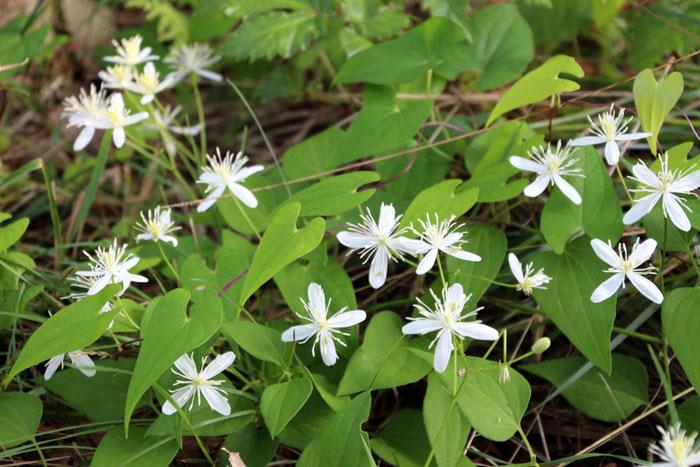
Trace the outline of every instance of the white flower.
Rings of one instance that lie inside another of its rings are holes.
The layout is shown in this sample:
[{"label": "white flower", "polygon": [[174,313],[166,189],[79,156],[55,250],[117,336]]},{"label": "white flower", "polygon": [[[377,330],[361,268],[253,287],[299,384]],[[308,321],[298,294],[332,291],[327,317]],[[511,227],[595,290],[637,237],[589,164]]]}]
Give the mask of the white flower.
[{"label": "white flower", "polygon": [[595,303],[601,302],[612,296],[624,283],[625,276],[646,298],[656,303],[662,303],[664,297],[657,287],[649,280],[643,277],[644,274],[653,274],[655,267],[639,268],[641,264],[649,260],[657,245],[656,240],[648,239],[641,243],[637,239],[628,258],[626,245],[620,243],[617,254],[609,243],[605,243],[599,239],[592,239],[591,245],[597,256],[611,267],[604,271],[615,274],[597,287],[591,296],[591,301]]},{"label": "white flower", "polygon": [[651,452],[661,458],[664,462],[653,463],[651,467],[687,467],[700,464],[700,447],[695,441],[698,433],[694,432],[687,437],[685,430],[681,430],[680,423],[670,427],[667,433],[661,426],[657,427],[662,435],[660,446],[653,442],[650,448]]},{"label": "white flower", "polygon": [[180,229],[171,220],[171,209],[166,209],[161,212],[159,206],[152,210],[147,210],[147,218],[142,211],[140,214],[143,222],[142,224],[137,223],[135,228],[142,233],[136,237],[136,241],[148,240],[170,242],[176,247],[179,241],[170,233]]},{"label": "white flower", "polygon": [[353,326],[365,320],[367,314],[361,310],[344,311],[348,308],[346,306],[329,318],[327,317],[331,299],[326,304],[324,291],[318,283],[311,283],[308,287],[308,303],[300,299],[311,318],[297,314],[300,318],[312,322],[309,324],[293,326],[282,333],[281,339],[285,342],[300,341],[304,343],[315,336],[312,351],[314,357],[316,344],[320,342],[320,349],[323,362],[328,366],[334,365],[338,358],[334,341],[346,346],[334,333],[349,335],[337,329]]},{"label": "white flower", "polygon": [[[81,351],[74,351],[67,354],[71,361],[71,363],[79,369],[86,376],[91,377],[96,374],[95,366],[90,357],[85,353]],[[46,364],[46,369],[43,377],[48,381],[59,367],[63,368],[64,358],[66,354],[61,354],[51,358]]]},{"label": "white flower", "polygon": [[181,135],[195,135],[201,131],[201,124],[183,127],[178,124],[176,118],[182,107],[177,106],[172,109],[170,105],[166,105],[162,112],[158,109],[153,109],[151,115],[152,118],[144,122],[144,126],[154,131],[158,131],[164,129],[168,131],[160,132],[160,134],[163,139],[164,145],[168,153],[173,156],[177,154],[177,146],[173,137],[170,133]]},{"label": "white flower", "polygon": [[589,114],[588,119],[592,126],[591,132],[596,136],[587,136],[575,139],[569,142],[569,146],[580,146],[595,145],[605,143],[605,159],[609,165],[615,165],[619,162],[620,152],[617,142],[622,141],[630,141],[642,139],[652,135],[652,133],[647,132],[626,134],[627,129],[632,117],[624,121],[624,109],[621,109],[617,115],[614,112],[614,104],[611,104],[609,111],[603,113],[598,116],[598,124],[594,123]]},{"label": "white flower", "polygon": [[366,215],[361,215],[363,224],[350,224],[349,231],[340,232],[337,236],[339,242],[353,251],[361,250],[360,257],[366,261],[373,256],[369,274],[369,283],[373,288],[378,289],[383,285],[386,279],[389,258],[397,261],[395,256],[403,260],[402,252],[414,255],[423,247],[418,241],[399,236],[407,230],[407,228],[396,231],[401,215],[396,216],[393,204],[386,205],[382,203],[380,211],[379,221],[377,224],[368,208]]},{"label": "white flower", "polygon": [[100,119],[97,127],[104,129],[114,129],[113,140],[116,147],[120,148],[124,145],[126,137],[124,127],[131,125],[145,119],[149,116],[148,112],[140,112],[130,116],[130,110],[125,107],[121,93],[115,93],[110,96],[110,102],[109,106],[104,112],[103,118]]},{"label": "white flower", "polygon": [[103,81],[105,88],[114,89],[125,89],[127,84],[133,80],[134,76],[133,68],[128,65],[123,65],[117,64],[112,67],[107,67],[106,70],[101,70],[98,74],[99,78]]},{"label": "white flower", "polygon": [[95,253],[95,258],[85,251],[82,252],[90,259],[90,271],[77,271],[76,274],[86,278],[95,278],[96,280],[88,290],[87,295],[93,295],[97,293],[109,284],[114,283],[121,283],[123,287],[119,295],[123,294],[132,282],[144,283],[148,281],[147,277],[127,272],[139,262],[139,258],[130,253],[124,257],[127,245],[125,244],[118,248],[116,238],[113,244],[107,249],[98,247]]},{"label": "white flower", "polygon": [[89,94],[82,88],[79,97],[71,96],[65,99],[64,104],[65,107],[62,116],[68,119],[68,127],[75,126],[79,126],[83,128],[76,139],[73,146],[73,151],[79,151],[85,148],[93,138],[96,128],[101,128],[101,122],[106,111],[107,105],[105,93],[103,89],[98,90],[94,85],[91,85]]},{"label": "white flower", "polygon": [[683,209],[691,212],[684,199],[676,194],[690,194],[700,186],[700,170],[693,170],[695,165],[684,171],[677,169],[670,171],[668,167],[668,152],[660,158],[661,164],[661,169],[656,175],[642,162],[637,163],[632,169],[634,177],[629,177],[639,183],[642,188],[630,190],[636,192],[650,193],[637,200],[634,206],[622,217],[625,225],[633,224],[651,211],[660,198],[662,203],[664,216],[671,219],[672,223],[679,229],[687,232],[692,227],[689,220]]},{"label": "white flower", "polygon": [[420,245],[420,250],[416,253],[425,255],[419,264],[416,271],[418,275],[426,274],[434,265],[439,251],[462,260],[477,262],[481,260],[481,256],[461,250],[461,245],[467,241],[462,240],[463,233],[456,231],[464,225],[462,224],[455,226],[454,221],[455,217],[440,222],[436,213],[435,215],[435,224],[431,223],[429,216],[427,217],[427,221],[418,220],[422,227],[422,231],[420,232],[411,226],[411,230],[420,237],[418,241]]},{"label": "white flower", "polygon": [[534,288],[547,289],[542,285],[548,283],[553,279],[545,274],[543,268],[533,274],[533,264],[532,262],[527,265],[523,274],[522,265],[515,254],[509,252],[508,260],[511,271],[517,281],[516,290],[524,292],[527,296],[532,296],[532,289]]},{"label": "white flower", "polygon": [[[97,281],[99,276],[85,277],[77,275],[70,279],[72,283],[71,286],[83,290],[79,292],[74,292],[65,297],[61,297],[64,299],[70,299],[75,301],[79,301],[89,296],[89,291]],[[111,310],[111,303],[107,301],[100,311],[103,313]]]},{"label": "white flower", "polygon": [[434,367],[437,372],[443,372],[447,367],[453,347],[452,336],[453,334],[462,339],[466,337],[483,340],[497,340],[499,333],[495,329],[483,324],[479,321],[461,322],[462,320],[475,315],[484,307],[480,307],[469,313],[462,315],[462,311],[471,294],[467,297],[463,292],[462,284],[453,284],[449,289],[445,287],[442,292],[442,300],[431,290],[432,295],[435,301],[435,312],[419,299],[415,307],[423,317],[415,318],[407,318],[413,322],[403,326],[402,330],[403,334],[422,334],[438,331],[438,335],[430,345],[430,349],[437,342],[434,359]]},{"label": "white flower", "polygon": [[108,56],[104,57],[105,61],[124,65],[133,66],[145,62],[158,59],[160,57],[156,55],[151,55],[151,47],[145,47],[141,50],[141,44],[143,39],[140,35],[136,35],[128,39],[125,38],[121,40],[121,44],[113,39],[112,43],[118,54],[117,56]]},{"label": "white flower", "polygon": [[124,83],[125,88],[133,92],[144,95],[140,100],[141,104],[145,105],[153,101],[156,94],[174,85],[175,81],[171,78],[167,77],[161,81],[159,74],[154,66],[153,62],[148,62],[145,66],[143,71],[136,76],[134,81],[129,81]]},{"label": "white flower", "polygon": [[199,43],[189,45],[185,44],[176,49],[172,49],[164,61],[172,66],[175,71],[171,72],[168,76],[176,81],[180,81],[192,72],[196,74],[214,81],[221,81],[223,77],[219,74],[205,69],[218,61],[221,57],[212,55],[212,50],[208,45]]},{"label": "white flower", "polygon": [[203,212],[213,205],[224,192],[227,187],[242,203],[251,208],[255,208],[258,204],[257,200],[251,191],[239,183],[250,176],[265,169],[262,165],[256,165],[249,167],[244,167],[249,159],[240,152],[235,155],[227,150],[226,156],[222,159],[220,149],[216,147],[216,158],[207,154],[210,167],[203,167],[204,173],[199,176],[197,183],[206,184],[205,193],[209,193],[205,201],[199,204],[197,211]]},{"label": "white flower", "polygon": [[529,197],[535,197],[541,194],[549,184],[556,185],[574,204],[581,204],[582,200],[575,188],[565,180],[562,176],[575,176],[586,177],[581,172],[581,168],[570,168],[576,163],[578,159],[566,160],[570,157],[571,148],[567,146],[562,150],[560,140],[553,154],[549,143],[546,150],[542,146],[533,148],[532,152],[528,151],[529,160],[518,156],[512,156],[508,159],[512,165],[522,170],[538,174],[535,180],[525,188],[524,194]]},{"label": "white flower", "polygon": [[[226,381],[224,380],[210,380],[223,371],[233,363],[235,359],[234,353],[230,351],[219,355],[205,368],[206,356],[202,360],[201,370],[198,372],[192,356],[186,354],[177,359],[174,364],[179,371],[172,369],[173,373],[185,380],[177,380],[175,384],[185,386],[171,391],[173,399],[179,407],[183,407],[191,398],[190,411],[194,403],[194,397],[196,393],[198,407],[201,403],[202,394],[209,406],[215,411],[225,416],[230,415],[231,409],[226,397],[222,395],[225,391],[217,387]],[[166,401],[162,407],[162,412],[166,415],[171,415],[177,411],[170,401]]]}]

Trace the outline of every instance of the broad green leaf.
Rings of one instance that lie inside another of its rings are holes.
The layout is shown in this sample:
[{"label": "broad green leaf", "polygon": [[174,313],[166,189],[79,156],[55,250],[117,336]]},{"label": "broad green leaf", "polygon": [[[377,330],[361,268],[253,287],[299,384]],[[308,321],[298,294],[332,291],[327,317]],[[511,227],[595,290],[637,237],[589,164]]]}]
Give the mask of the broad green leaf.
[{"label": "broad green leaf", "polygon": [[395,312],[385,311],[379,313],[372,318],[364,334],[364,342],[353,355],[339,384],[338,395],[344,395],[362,391],[389,388],[412,383],[424,377],[432,367],[432,355],[421,348],[418,343],[405,337],[400,330],[405,323]]},{"label": "broad green leaf", "polygon": [[402,29],[410,25],[410,16],[400,11],[396,11],[390,7],[379,4],[378,0],[344,0],[342,3],[346,19],[355,24],[362,34],[362,36],[368,39],[374,39],[393,36],[400,33]]},{"label": "broad green leaf", "polygon": [[[244,205],[236,198],[230,197],[231,193],[228,189],[224,192],[224,196],[228,195],[229,197],[219,199],[215,204],[227,225],[236,231],[246,234],[253,234],[254,232],[250,224],[252,223],[256,232],[263,232],[267,227],[271,220],[271,214],[276,204],[275,196],[272,190],[261,190],[254,193],[258,203],[257,208],[250,208]],[[251,189],[267,186],[271,183],[267,177],[273,174],[266,174],[265,176],[254,174],[246,179],[245,186]],[[243,211],[250,221],[246,220],[241,211]]]},{"label": "broad green leaf", "polygon": [[[291,179],[296,179],[312,175],[321,173],[331,168],[330,159],[330,155],[333,154],[341,139],[344,131],[336,126],[332,126],[321,132],[291,147],[283,154],[282,165],[285,175]],[[293,184],[289,187],[293,189],[299,184]]]},{"label": "broad green leaf", "polygon": [[690,432],[700,432],[700,397],[694,395],[681,403],[677,408],[680,421],[683,428]]},{"label": "broad green leaf", "polygon": [[22,218],[6,226],[0,228],[0,252],[5,251],[19,240],[26,230],[29,224],[29,218]]},{"label": "broad green leaf", "polygon": [[[474,357],[466,357],[467,370],[464,377],[456,377],[458,390],[463,378],[468,378],[458,395],[457,402],[460,410],[464,413],[472,427],[483,436],[494,441],[506,441],[517,431],[530,399],[531,390],[527,380],[514,369],[510,369],[510,381],[503,383],[498,382],[500,371],[498,362]],[[446,388],[452,388],[454,384],[454,359],[444,372],[437,375]],[[457,369],[464,370],[464,364],[460,357],[457,363]]]},{"label": "broad green leaf", "polygon": [[623,229],[621,208],[616,190],[601,158],[591,146],[574,151],[571,157],[579,160],[571,167],[580,169],[584,177],[568,177],[567,179],[582,197],[582,203],[578,206],[565,196],[558,187],[554,188],[542,212],[541,229],[546,241],[557,254],[561,254],[570,238],[583,231],[591,238],[598,238],[606,242],[610,240],[614,245],[620,239]]},{"label": "broad green leaf", "polygon": [[[24,32],[23,30],[30,16],[22,14],[15,17],[8,22],[4,26],[0,31],[0,64],[4,65],[11,64],[20,63],[26,58],[33,59],[40,51],[50,29],[50,24],[45,24],[38,28]],[[0,79],[4,79],[22,69],[24,67],[19,67],[6,70],[0,72]]]},{"label": "broad green leaf", "polygon": [[450,46],[466,39],[466,35],[463,29],[451,20],[441,17],[434,17],[397,38],[361,51],[351,57],[339,71],[335,81],[341,83],[366,82],[376,84],[393,84],[409,82],[414,80],[427,73],[429,69],[436,68],[446,60],[443,54]]},{"label": "broad green leaf", "polygon": [[592,20],[591,5],[591,0],[550,0],[536,1],[518,0],[518,5],[520,12],[527,20],[532,30],[536,32],[535,37],[536,44],[549,53],[558,49],[561,43],[574,41],[585,28],[590,25]]},{"label": "broad green leaf", "polygon": [[680,72],[674,72],[668,75],[661,83],[657,83],[652,69],[646,69],[637,75],[633,87],[634,101],[643,131],[653,133],[647,138],[652,154],[657,155],[657,140],[659,132],[664,121],[683,92],[683,78]]},{"label": "broad green leaf", "polygon": [[371,397],[369,392],[365,392],[354,398],[348,406],[336,414],[324,427],[321,433],[313,439],[304,450],[297,463],[298,467],[315,467],[338,466],[350,467],[361,466],[374,466],[369,445],[369,439],[367,433],[361,430],[361,426],[368,418],[370,409]]},{"label": "broad green leaf", "polygon": [[[606,422],[618,422],[632,414],[637,407],[648,403],[648,377],[644,365],[637,359],[619,354],[612,354],[612,374],[608,376],[599,371],[588,371],[567,388],[562,391],[561,395],[571,404],[589,417]],[[558,388],[568,381],[587,361],[583,356],[576,356],[545,361],[540,363],[521,366],[521,369],[545,379]]]},{"label": "broad green leaf", "polygon": [[292,354],[288,350],[288,345],[281,341],[281,333],[277,330],[271,327],[243,320],[231,321],[225,320],[222,331],[226,337],[231,339],[238,345],[246,351],[258,359],[284,366],[283,362],[287,362]]},{"label": "broad green leaf", "polygon": [[274,216],[257,249],[244,283],[239,303],[243,305],[256,290],[285,266],[318,246],[324,234],[325,222],[322,218],[315,218],[301,229],[297,229],[296,224],[302,206],[297,203],[292,203],[279,210]]},{"label": "broad green leaf", "polygon": [[[279,434],[280,442],[298,449],[305,449],[313,439],[318,438],[336,414],[323,400],[317,392],[313,392],[310,398],[304,406]],[[269,435],[267,432],[266,436],[269,440]]]},{"label": "broad green leaf", "polygon": [[592,303],[590,297],[595,288],[608,278],[609,274],[603,272],[607,267],[593,252],[588,238],[582,237],[567,245],[562,255],[551,252],[540,252],[534,259],[535,269],[544,268],[545,273],[554,279],[547,285],[547,289],[534,289],[534,297],[544,312],[569,339],[583,355],[607,374],[610,374],[612,367],[610,345],[610,338],[615,317],[615,307],[616,301],[614,297],[601,303]]},{"label": "broad green leaf", "polygon": [[[135,359],[122,359],[116,360],[95,360],[97,372],[93,377],[87,378],[77,368],[70,368],[63,371],[56,372],[48,382],[42,378],[37,378],[37,382],[58,395],[71,407],[86,415],[91,419],[97,421],[111,421],[120,419],[124,415],[127,391],[131,377],[129,373],[134,369]],[[113,369],[127,371],[109,371]],[[139,406],[144,404],[141,400]]]},{"label": "broad green leaf", "polygon": [[469,227],[467,233],[463,238],[468,241],[461,249],[481,256],[481,262],[464,261],[448,255],[445,258],[448,284],[460,283],[467,294],[472,294],[468,306],[474,308],[481,297],[491,285],[489,281],[494,279],[500,270],[505,258],[507,243],[505,235],[500,229],[483,224]]},{"label": "broad green leaf", "polygon": [[178,444],[174,439],[149,437],[145,436],[146,429],[139,426],[130,427],[128,439],[120,427],[115,426],[108,430],[95,451],[92,461],[92,466],[99,467],[122,466],[143,467],[147,466],[151,467],[168,466],[174,458],[178,450]]},{"label": "broad green leaf", "polygon": [[[371,438],[370,443],[373,452],[387,463],[400,467],[423,467],[430,451],[431,447],[423,420],[423,413],[418,410],[409,408],[400,410],[393,414],[389,422],[383,430]],[[431,466],[436,465],[433,460]]]},{"label": "broad green leaf", "polygon": [[178,358],[203,344],[220,328],[223,319],[220,300],[212,294],[209,299],[192,305],[188,316],[187,307],[191,295],[186,289],[176,289],[167,293],[153,306],[148,308],[142,322],[141,335],[143,339],[128,391],[125,409],[125,425],[127,429],[131,415],[139,399],[163,373],[169,369]]},{"label": "broad green leaf", "polygon": [[562,55],[556,55],[537,68],[529,72],[506,91],[492,111],[486,123],[487,127],[498,117],[516,108],[536,103],[555,95],[559,95],[563,92],[573,91],[580,88],[579,84],[573,81],[558,77],[563,73],[580,78],[584,76],[583,70],[573,57]]},{"label": "broad green leaf", "polygon": [[[471,427],[461,411],[452,406],[453,392],[441,382],[436,373],[431,373],[428,377],[428,385],[423,402],[423,419],[425,428],[427,432],[431,448],[437,442],[434,454],[438,467],[454,467],[460,457],[468,439]],[[447,423],[439,441],[437,439],[441,429],[448,415]]]},{"label": "broad green leaf", "polygon": [[0,314],[0,329],[6,328],[12,325],[24,311],[26,306],[30,302],[43,290],[43,286],[37,285],[25,288],[21,287],[15,290],[8,289],[0,291],[0,310],[9,314]]},{"label": "broad green leaf", "polygon": [[678,288],[666,294],[662,307],[662,321],[664,333],[690,381],[696,389],[700,387],[700,361],[697,357],[700,351],[700,342],[697,338],[700,328],[700,316],[697,312],[700,308],[700,288]]},{"label": "broad green leaf", "polygon": [[516,5],[504,4],[498,4],[482,9],[471,19],[473,43],[463,46],[461,43],[457,53],[461,69],[476,71],[479,76],[474,88],[481,91],[495,88],[509,82],[523,72],[534,55],[533,35],[529,25],[519,13]]},{"label": "broad green leaf", "polygon": [[319,35],[321,31],[316,22],[317,16],[316,11],[297,11],[289,12],[273,11],[262,14],[243,22],[230,36],[220,50],[222,54],[230,56],[239,61],[247,59],[251,62],[258,59],[263,59],[271,60],[277,56],[288,58],[298,51],[306,49],[311,41]]},{"label": "broad green leaf", "polygon": [[624,4],[626,0],[592,0],[593,19],[596,27],[600,29],[607,25],[617,14],[620,9]]},{"label": "broad green leaf", "polygon": [[19,392],[4,392],[0,394],[0,444],[5,450],[33,439],[40,422],[43,409],[41,401],[36,395]]},{"label": "broad green leaf", "polygon": [[271,437],[275,438],[278,434],[297,413],[301,409],[308,399],[313,389],[313,385],[307,378],[297,378],[288,382],[271,385],[265,388],[260,400],[260,410]]},{"label": "broad green leaf", "polygon": [[105,331],[119,309],[116,305],[111,311],[104,313],[99,312],[104,304],[121,289],[121,285],[112,284],[106,287],[100,292],[65,307],[51,317],[32,333],[2,384],[7,385],[12,378],[23,370],[61,354],[83,349],[98,340]]},{"label": "broad green leaf", "polygon": [[302,10],[313,11],[313,5],[307,0],[236,0],[227,3],[227,14],[237,19],[245,19],[260,13],[274,9],[297,10]]},{"label": "broad green leaf", "polygon": [[433,223],[436,214],[440,220],[447,220],[452,216],[459,217],[468,211],[477,201],[479,190],[475,188],[463,191],[459,190],[458,186],[463,182],[458,179],[449,179],[428,188],[419,193],[409,206],[402,218],[400,223],[399,228],[405,227],[417,222],[420,219],[425,221],[428,216]]},{"label": "broad green leaf", "polygon": [[360,187],[379,180],[379,175],[375,172],[359,171],[332,177],[322,180],[307,188],[295,194],[283,202],[278,209],[291,203],[301,203],[300,216],[329,216],[341,214],[359,205],[371,197],[376,189],[369,189],[358,191]]},{"label": "broad green leaf", "polygon": [[[669,27],[668,19],[658,14],[641,13],[628,19],[627,36],[629,63],[635,70],[641,70],[665,63],[666,57],[675,50],[681,50],[684,45],[684,29]],[[654,40],[649,40],[648,31],[654,31]]]},{"label": "broad green leaf", "polygon": [[[229,452],[238,453],[246,467],[266,467],[273,458],[279,444],[279,439],[271,439],[268,432],[263,428],[258,428],[253,424],[249,424],[240,430],[227,436],[223,445]],[[228,456],[227,452],[221,451],[217,465],[220,467],[229,467]]]}]

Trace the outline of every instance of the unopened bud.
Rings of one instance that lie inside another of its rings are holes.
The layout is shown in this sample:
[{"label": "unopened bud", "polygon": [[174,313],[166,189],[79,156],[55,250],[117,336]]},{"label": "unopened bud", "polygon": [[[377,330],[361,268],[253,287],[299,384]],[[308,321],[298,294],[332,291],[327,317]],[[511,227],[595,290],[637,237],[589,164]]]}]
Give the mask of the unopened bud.
[{"label": "unopened bud", "polygon": [[551,340],[547,337],[543,337],[539,339],[538,339],[532,347],[531,349],[534,354],[540,354],[544,352],[549,348],[551,344]]},{"label": "unopened bud", "polygon": [[504,384],[510,381],[511,377],[510,378],[509,366],[506,364],[500,364],[499,373],[499,383]]}]

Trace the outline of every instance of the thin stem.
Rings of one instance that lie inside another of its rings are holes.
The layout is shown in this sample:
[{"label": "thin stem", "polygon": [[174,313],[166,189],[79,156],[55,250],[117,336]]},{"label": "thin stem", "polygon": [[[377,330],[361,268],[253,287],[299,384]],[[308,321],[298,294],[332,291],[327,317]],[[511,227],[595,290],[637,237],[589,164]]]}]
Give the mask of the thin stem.
[{"label": "thin stem", "polygon": [[696,287],[700,281],[700,269],[695,259],[692,251],[690,247],[690,244],[686,244],[686,249],[688,253],[689,257],[690,260],[696,273],[697,278],[696,281]]},{"label": "thin stem", "polygon": [[200,127],[200,134],[201,148],[199,156],[199,164],[203,166],[203,158],[206,153],[207,144],[205,124],[205,119],[203,106],[201,96],[198,87],[196,75],[192,73],[191,78],[191,82],[193,89],[199,119]]},{"label": "thin stem", "polygon": [[660,257],[660,266],[659,270],[661,290],[662,294],[665,294],[664,273],[664,267],[666,250],[667,236],[668,220],[664,215],[664,228],[663,243],[661,252]]},{"label": "thin stem", "polygon": [[261,241],[261,237],[257,229],[241,205],[240,202],[237,197],[234,196],[233,198],[240,211],[247,222],[253,231],[259,241]]},{"label": "thin stem", "polygon": [[440,276],[442,282],[443,288],[446,288],[447,287],[447,283],[446,283],[440,258],[438,253],[437,257],[436,255],[436,260],[438,265]]},{"label": "thin stem", "polygon": [[527,437],[520,426],[519,425],[517,429],[523,440],[529,453],[531,458],[531,461],[535,467],[539,465],[537,462],[536,457],[532,448],[527,438]]},{"label": "thin stem", "polygon": [[140,326],[133,321],[133,320],[126,311],[126,309],[123,304],[119,296],[116,297],[118,303],[122,309],[120,313],[121,314],[122,312],[124,317],[125,316],[130,323],[136,330],[140,330]]},{"label": "thin stem", "polygon": [[663,340],[659,338],[640,333],[635,331],[631,331],[624,328],[618,327],[613,327],[613,331],[618,333],[623,334],[649,342],[659,344],[663,344]]},{"label": "thin stem", "polygon": [[616,169],[621,182],[624,189],[630,201],[630,202],[634,202],[633,198],[630,193],[627,186],[623,176],[621,172],[620,165],[616,163]]},{"label": "thin stem", "polygon": [[169,268],[174,275],[177,281],[179,288],[181,282],[178,274],[171,263],[166,256],[161,244],[162,243],[157,241],[156,244],[157,242],[158,247],[163,258]]}]

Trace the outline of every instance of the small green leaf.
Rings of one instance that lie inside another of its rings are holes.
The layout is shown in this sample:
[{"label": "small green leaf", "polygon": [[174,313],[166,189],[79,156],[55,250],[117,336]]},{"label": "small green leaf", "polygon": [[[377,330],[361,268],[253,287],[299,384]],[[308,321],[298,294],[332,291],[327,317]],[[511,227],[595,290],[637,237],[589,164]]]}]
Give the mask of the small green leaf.
[{"label": "small green leaf", "polygon": [[272,438],[275,438],[304,405],[310,396],[313,389],[313,385],[307,378],[298,378],[288,382],[271,385],[265,388],[260,401],[260,410]]},{"label": "small green leaf", "polygon": [[26,230],[29,224],[29,218],[22,218],[4,227],[0,228],[0,252],[5,251],[19,240]]},{"label": "small green leaf", "polygon": [[511,110],[547,99],[551,96],[579,89],[579,83],[558,77],[561,73],[568,74],[580,78],[584,76],[583,70],[573,57],[562,55],[556,55],[537,68],[529,72],[506,91],[490,114],[486,124],[487,127],[498,117]]},{"label": "small green leaf", "polygon": [[[589,417],[606,422],[617,422],[623,420],[633,413],[636,408],[648,402],[648,376],[644,366],[638,359],[618,354],[612,354],[612,374],[608,376],[596,370],[589,371],[561,392],[562,396],[575,407]],[[577,356],[556,359],[520,367],[523,370],[543,378],[552,383],[558,389],[573,376],[588,361],[583,357]]]},{"label": "small green leaf", "polygon": [[363,344],[353,355],[339,384],[338,395],[344,395],[367,390],[381,389],[399,386],[417,381],[426,375],[432,367],[432,355],[422,349],[416,341],[410,340],[402,334],[401,329],[404,322],[395,312],[385,311],[379,313],[372,318],[365,332]]},{"label": "small green leaf", "polygon": [[677,288],[667,294],[662,306],[662,317],[663,331],[689,379],[695,388],[700,388],[700,361],[697,357],[700,353],[700,341],[697,337],[700,332],[700,315],[698,311],[700,307],[700,289],[696,288]]},{"label": "small green leaf", "polygon": [[178,450],[178,443],[173,439],[145,436],[146,429],[138,426],[131,426],[128,438],[120,427],[111,427],[101,440],[94,454],[91,465],[97,467],[123,466],[140,467],[150,466],[155,467],[170,465]]},{"label": "small green leaf", "polygon": [[95,295],[89,296],[64,308],[55,314],[36,329],[27,341],[9,373],[2,384],[6,386],[14,376],[28,368],[58,355],[82,349],[93,343],[102,336],[119,308],[114,306],[111,311],[104,313],[99,312],[105,303],[121,289],[121,285],[111,284]]},{"label": "small green leaf", "polygon": [[291,203],[278,211],[273,218],[257,249],[244,283],[239,303],[243,305],[258,288],[288,264],[317,247],[323,236],[326,222],[321,218],[315,218],[301,229],[297,229],[296,224],[301,208],[299,203]]},{"label": "small green leaf", "polygon": [[479,192],[478,188],[461,191],[458,187],[463,182],[458,179],[449,179],[428,188],[419,193],[409,206],[401,220],[399,228],[408,226],[420,219],[425,221],[428,216],[432,222],[436,214],[441,221],[449,219],[452,216],[459,217],[468,211],[476,203]]},{"label": "small green leaf", "polygon": [[31,394],[19,392],[4,392],[0,394],[0,444],[5,450],[33,439],[41,419],[43,408],[40,399],[36,396]]},{"label": "small green leaf", "polygon": [[223,318],[220,300],[211,294],[209,299],[192,305],[188,317],[187,308],[191,293],[183,289],[176,289],[167,293],[153,306],[149,306],[142,322],[141,335],[143,339],[134,371],[128,390],[125,409],[125,425],[127,429],[131,415],[139,399],[164,372],[169,369],[178,358],[203,344],[220,328]]},{"label": "small green leaf", "polygon": [[657,83],[652,69],[646,69],[637,75],[633,87],[634,102],[644,131],[653,133],[647,138],[652,154],[657,155],[657,140],[659,132],[664,121],[683,92],[683,78],[680,72],[674,72],[668,75],[662,83]]},{"label": "small green leaf", "polygon": [[222,330],[225,336],[231,339],[238,345],[246,351],[258,359],[284,366],[284,362],[288,361],[291,355],[287,350],[287,345],[281,339],[281,333],[275,329],[270,327],[243,320],[238,320],[234,322],[226,320]]},{"label": "small green leaf", "polygon": [[[314,439],[318,438],[325,429],[336,414],[323,400],[317,392],[312,392],[312,395],[304,406],[279,434],[280,442],[298,449],[305,449]],[[269,434],[266,434],[266,438],[269,439]]]},{"label": "small green leaf", "polygon": [[600,303],[591,302],[590,297],[595,288],[608,278],[609,274],[604,273],[606,266],[595,254],[590,246],[590,240],[584,237],[567,245],[562,255],[551,252],[542,252],[534,258],[535,269],[544,268],[545,273],[554,279],[547,285],[547,289],[534,289],[534,297],[544,312],[569,339],[583,355],[607,374],[610,374],[612,367],[610,345],[610,338],[615,317],[615,306],[616,300],[612,298]]},{"label": "small green leaf", "polygon": [[[443,384],[436,373],[431,373],[428,377],[428,385],[423,404],[423,415],[424,425],[427,432],[431,448],[437,442],[434,454],[438,467],[454,467],[460,457],[468,439],[471,428],[468,421],[461,411],[452,406],[453,395],[451,390]],[[448,415],[448,419],[439,442],[437,438]],[[454,408],[450,413],[450,407]]]}]

